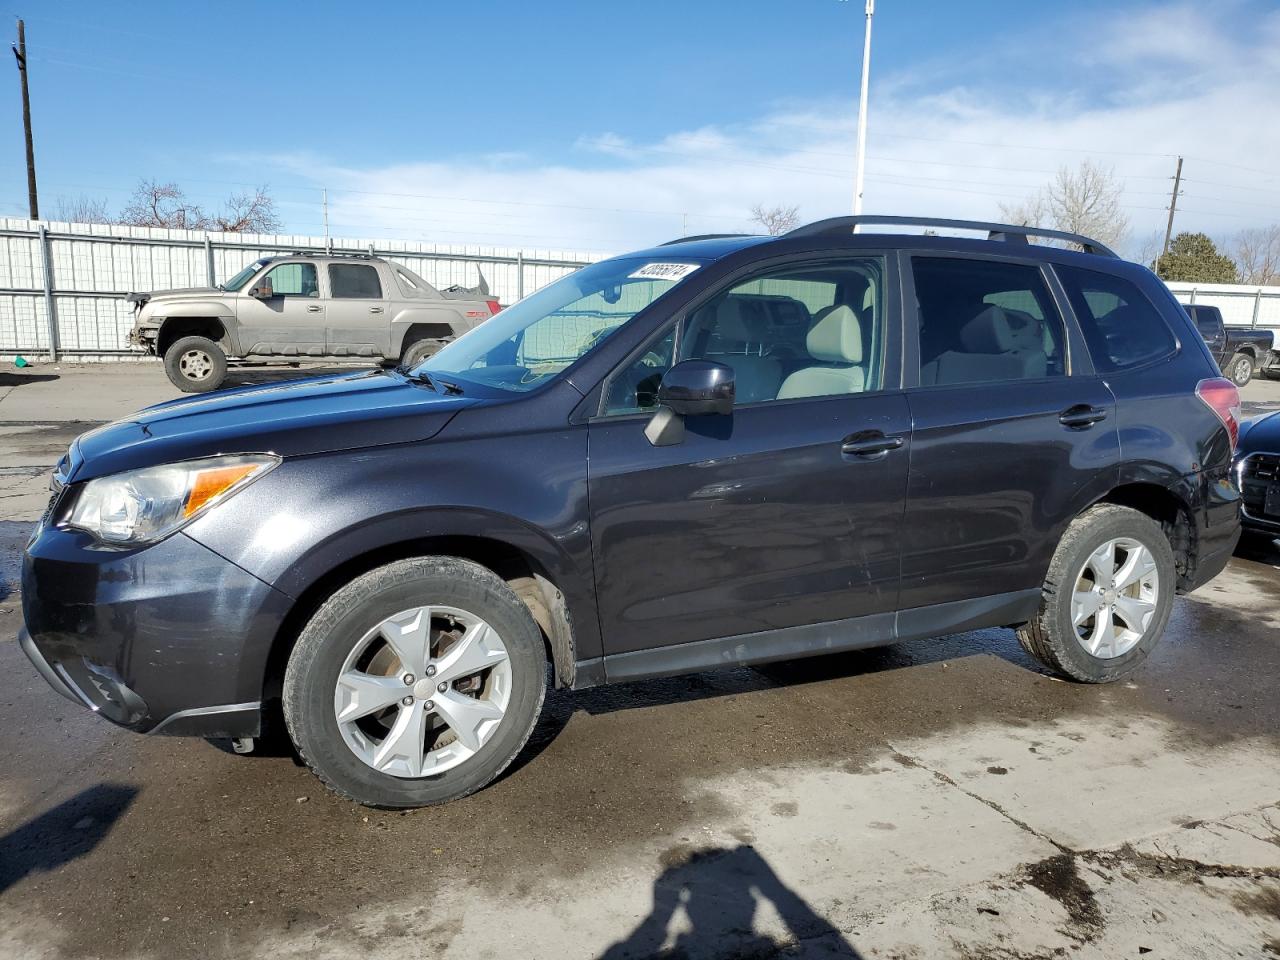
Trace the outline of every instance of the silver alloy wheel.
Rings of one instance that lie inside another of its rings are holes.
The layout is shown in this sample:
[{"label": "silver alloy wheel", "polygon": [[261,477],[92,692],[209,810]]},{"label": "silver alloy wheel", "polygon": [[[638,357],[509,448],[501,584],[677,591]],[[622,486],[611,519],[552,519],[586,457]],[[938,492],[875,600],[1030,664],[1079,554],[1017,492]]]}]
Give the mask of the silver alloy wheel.
[{"label": "silver alloy wheel", "polygon": [[213,370],[213,360],[207,352],[197,349],[191,349],[184,352],[179,359],[179,368],[183,376],[192,381],[199,382],[207,379]]},{"label": "silver alloy wheel", "polygon": [[1252,361],[1247,357],[1242,356],[1235,362],[1233,373],[1233,382],[1240,386],[1247,385],[1251,377],[1253,366]]},{"label": "silver alloy wheel", "polygon": [[437,775],[468,760],[488,742],[501,724],[511,697],[512,673],[508,653],[500,635],[481,618],[458,608],[432,605],[413,608],[387,618],[366,633],[347,656],[339,675],[334,697],[334,711],[345,742],[357,757],[375,770],[405,779]]},{"label": "silver alloy wheel", "polygon": [[1071,617],[1077,640],[1086,652],[1101,659],[1111,659],[1125,655],[1142,639],[1156,612],[1160,583],[1156,560],[1151,551],[1136,539],[1125,537],[1109,540],[1089,555],[1075,579],[1071,603]]}]

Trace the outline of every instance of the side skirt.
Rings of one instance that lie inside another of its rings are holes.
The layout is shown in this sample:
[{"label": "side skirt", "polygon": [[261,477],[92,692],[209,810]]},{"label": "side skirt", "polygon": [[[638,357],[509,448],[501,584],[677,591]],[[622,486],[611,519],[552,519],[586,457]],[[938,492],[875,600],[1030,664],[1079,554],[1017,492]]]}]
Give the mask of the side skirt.
[{"label": "side skirt", "polygon": [[829,622],[790,627],[612,655],[576,663],[574,690],[601,684],[641,680],[860,649],[978,629],[1024,622],[1037,615],[1041,592],[1038,588]]}]

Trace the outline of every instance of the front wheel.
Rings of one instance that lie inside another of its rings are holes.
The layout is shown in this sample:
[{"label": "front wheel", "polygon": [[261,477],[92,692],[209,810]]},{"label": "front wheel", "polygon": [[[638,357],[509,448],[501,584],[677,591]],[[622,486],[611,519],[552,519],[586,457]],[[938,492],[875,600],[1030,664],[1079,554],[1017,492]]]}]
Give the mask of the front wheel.
[{"label": "front wheel", "polygon": [[1169,617],[1176,586],[1176,571],[1172,549],[1163,528],[1147,515],[1123,506],[1104,504],[1091,508],[1071,523],[1056,550],[1047,575],[1037,617],[1017,630],[1023,647],[1053,671],[1080,682],[1097,683],[1118,680],[1137,668],[1160,639]]},{"label": "front wheel", "polygon": [[478,564],[450,557],[426,557],[397,561],[364,574],[336,592],[307,623],[291,655],[284,682],[283,703],[286,724],[300,755],[325,784],[341,795],[370,806],[393,808],[417,807],[460,798],[488,784],[508,766],[526,742],[539,715],[545,691],[547,664],[541,633],[528,610],[504,581]]},{"label": "front wheel", "polygon": [[221,385],[227,374],[226,354],[218,344],[212,340],[202,336],[188,336],[176,340],[164,353],[164,364],[166,373],[171,382],[182,391],[195,393],[212,391]]},{"label": "front wheel", "polygon": [[1254,375],[1255,365],[1252,357],[1244,353],[1236,353],[1228,365],[1228,375],[1237,387],[1244,387],[1250,382]]}]

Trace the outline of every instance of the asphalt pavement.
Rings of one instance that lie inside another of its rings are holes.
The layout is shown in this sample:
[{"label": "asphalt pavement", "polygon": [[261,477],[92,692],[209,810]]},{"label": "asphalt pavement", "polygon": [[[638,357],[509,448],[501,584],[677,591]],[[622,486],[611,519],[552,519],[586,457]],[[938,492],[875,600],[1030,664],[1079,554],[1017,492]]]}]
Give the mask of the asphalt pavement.
[{"label": "asphalt pavement", "polygon": [[[1024,656],[1010,630],[987,630],[852,654],[552,696],[539,728],[512,770],[485,791],[449,806],[402,813],[374,812],[332,797],[283,749],[241,757],[205,741],[140,737],[111,727],[49,691],[11,640],[21,620],[15,564],[43,498],[46,470],[80,429],[175,395],[154,363],[132,367],[34,367],[0,379],[0,774],[0,958],[409,958],[840,957],[847,958],[1280,957],[1280,555],[1269,543],[1249,542],[1219,579],[1177,603],[1165,640],[1129,682],[1097,688],[1055,681]],[[1280,384],[1254,383],[1244,391],[1249,413],[1280,408]]]}]

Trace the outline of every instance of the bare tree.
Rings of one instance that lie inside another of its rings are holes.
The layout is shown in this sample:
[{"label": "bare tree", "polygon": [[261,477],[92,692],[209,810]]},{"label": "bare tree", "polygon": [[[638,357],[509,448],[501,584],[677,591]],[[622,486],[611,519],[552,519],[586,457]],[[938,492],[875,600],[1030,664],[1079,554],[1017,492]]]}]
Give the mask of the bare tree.
[{"label": "bare tree", "polygon": [[1153,270],[1162,251],[1163,231],[1157,230],[1148,234],[1131,248],[1134,252],[1133,260]]},{"label": "bare tree", "polygon": [[1242,283],[1266,285],[1280,284],[1280,225],[1271,225],[1270,227],[1245,230],[1237,234],[1232,245],[1233,257],[1239,268]]},{"label": "bare tree", "polygon": [[777,236],[796,228],[800,224],[799,206],[777,206],[766,208],[760,204],[756,204],[751,209],[751,221],[760,225],[768,235]]},{"label": "bare tree", "polygon": [[1002,215],[1016,223],[1087,235],[1110,246],[1118,246],[1127,233],[1128,219],[1121,207],[1122,186],[1111,171],[1085,159],[1076,169],[1061,167],[1051,182],[1021,203],[1001,206]]},{"label": "bare tree", "polygon": [[174,183],[161,183],[145,180],[140,182],[129,202],[121,213],[119,221],[126,225],[183,229],[209,229],[209,222],[199,206],[187,200],[183,191]]},{"label": "bare tree", "polygon": [[236,233],[246,232],[268,234],[277,232],[282,228],[282,224],[275,211],[274,201],[266,192],[266,187],[258,187],[253,194],[243,193],[237,194],[228,199],[223,214],[214,218],[215,228],[223,232]]},{"label": "bare tree", "polygon": [[61,197],[56,201],[53,219],[59,221],[94,224],[104,224],[112,222],[105,199],[91,198],[83,194],[75,198]]},{"label": "bare tree", "polygon": [[226,202],[224,211],[217,215],[207,215],[198,204],[187,199],[183,190],[176,184],[145,180],[140,182],[133,196],[116,221],[127,225],[228,232],[272,233],[282,227],[275,210],[274,201],[262,186],[252,194],[242,193],[234,195]]}]

